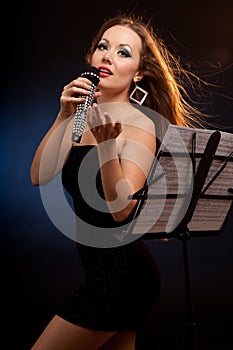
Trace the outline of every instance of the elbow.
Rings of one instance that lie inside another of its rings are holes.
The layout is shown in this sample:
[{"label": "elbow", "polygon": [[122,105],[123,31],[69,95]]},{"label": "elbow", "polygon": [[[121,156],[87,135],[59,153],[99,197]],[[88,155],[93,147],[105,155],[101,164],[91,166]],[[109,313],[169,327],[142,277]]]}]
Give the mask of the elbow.
[{"label": "elbow", "polygon": [[32,185],[37,186],[44,186],[48,184],[52,179],[55,175],[53,173],[53,177],[49,172],[41,172],[37,171],[37,169],[32,166],[30,170],[30,178]]},{"label": "elbow", "polygon": [[31,170],[30,174],[30,178],[32,185],[37,186],[39,186],[39,180],[38,176],[35,176]]},{"label": "elbow", "polygon": [[46,185],[49,181],[47,181],[40,179],[38,175],[33,173],[32,171],[30,174],[30,178],[32,185],[37,187],[40,186]]},{"label": "elbow", "polygon": [[115,222],[119,223],[124,221],[125,220],[126,220],[130,213],[126,214],[125,212],[119,212],[117,213],[113,213],[112,215]]},{"label": "elbow", "polygon": [[34,165],[35,164],[32,164],[30,170],[30,175],[29,173],[30,180],[32,184],[32,185],[37,186],[39,186],[39,175],[37,170],[36,172],[36,169]]},{"label": "elbow", "polygon": [[35,178],[31,176],[30,175],[31,184],[34,186],[40,186],[39,179]]},{"label": "elbow", "polygon": [[32,185],[38,187],[39,185],[39,183],[35,181],[33,181],[31,180]]},{"label": "elbow", "polygon": [[119,213],[113,213],[112,216],[115,222],[119,223],[124,221],[126,218],[127,217],[123,215],[118,212]]},{"label": "elbow", "polygon": [[135,192],[132,188],[131,184],[126,180],[122,181],[118,183],[118,187],[115,196],[116,196],[111,202],[107,202],[112,216],[115,222],[119,223],[124,221],[128,218],[135,206],[137,202],[137,200],[131,199],[128,198]]},{"label": "elbow", "polygon": [[122,222],[128,218],[132,211],[136,203],[136,201],[131,201],[128,205],[128,206],[123,209],[123,210],[112,213],[112,214],[114,221],[118,223]]},{"label": "elbow", "polygon": [[31,177],[31,181],[32,185],[37,187],[40,186],[44,186],[48,184],[50,182],[48,181],[44,181],[40,180],[37,178],[35,178]]}]

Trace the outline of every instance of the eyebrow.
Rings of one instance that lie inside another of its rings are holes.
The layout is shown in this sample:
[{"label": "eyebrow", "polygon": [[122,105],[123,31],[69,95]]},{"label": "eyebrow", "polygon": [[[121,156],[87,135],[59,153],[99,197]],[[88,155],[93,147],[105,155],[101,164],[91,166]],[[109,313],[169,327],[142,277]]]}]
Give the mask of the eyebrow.
[{"label": "eyebrow", "polygon": [[[125,43],[126,44],[122,43],[118,45],[121,47],[126,46],[128,46],[130,49],[132,53],[132,49],[130,45]],[[99,41],[103,40],[107,42],[107,43],[111,43],[110,42],[107,38],[101,37],[103,38]]]}]

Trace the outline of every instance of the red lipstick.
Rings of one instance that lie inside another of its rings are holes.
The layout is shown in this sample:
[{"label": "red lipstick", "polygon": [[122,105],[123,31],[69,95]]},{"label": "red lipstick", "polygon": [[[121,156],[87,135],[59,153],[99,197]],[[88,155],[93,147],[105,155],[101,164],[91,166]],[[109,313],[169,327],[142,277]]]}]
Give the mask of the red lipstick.
[{"label": "red lipstick", "polygon": [[107,77],[111,75],[112,75],[112,73],[110,69],[108,67],[104,66],[99,66],[98,68],[100,76],[101,77]]}]

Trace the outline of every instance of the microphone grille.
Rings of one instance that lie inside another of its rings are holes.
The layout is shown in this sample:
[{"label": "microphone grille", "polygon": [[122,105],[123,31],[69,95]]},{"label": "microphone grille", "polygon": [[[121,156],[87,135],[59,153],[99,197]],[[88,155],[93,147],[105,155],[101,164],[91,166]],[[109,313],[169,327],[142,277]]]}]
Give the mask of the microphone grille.
[{"label": "microphone grille", "polygon": [[90,66],[86,68],[86,70],[81,73],[81,76],[86,78],[90,80],[94,85],[97,85],[99,82],[100,78],[99,74],[99,70],[95,67],[94,66]]}]

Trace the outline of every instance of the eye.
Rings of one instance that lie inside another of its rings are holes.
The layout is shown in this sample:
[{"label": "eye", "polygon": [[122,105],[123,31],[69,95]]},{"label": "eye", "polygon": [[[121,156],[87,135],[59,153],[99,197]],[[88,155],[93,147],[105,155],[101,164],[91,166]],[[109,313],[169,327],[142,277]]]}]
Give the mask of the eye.
[{"label": "eye", "polygon": [[106,42],[104,41],[102,41],[98,43],[97,48],[97,49],[102,50],[107,50],[108,48],[108,46]]},{"label": "eye", "polygon": [[118,50],[118,54],[120,54],[120,56],[128,57],[132,57],[131,53],[130,52],[127,48],[122,48]]}]

